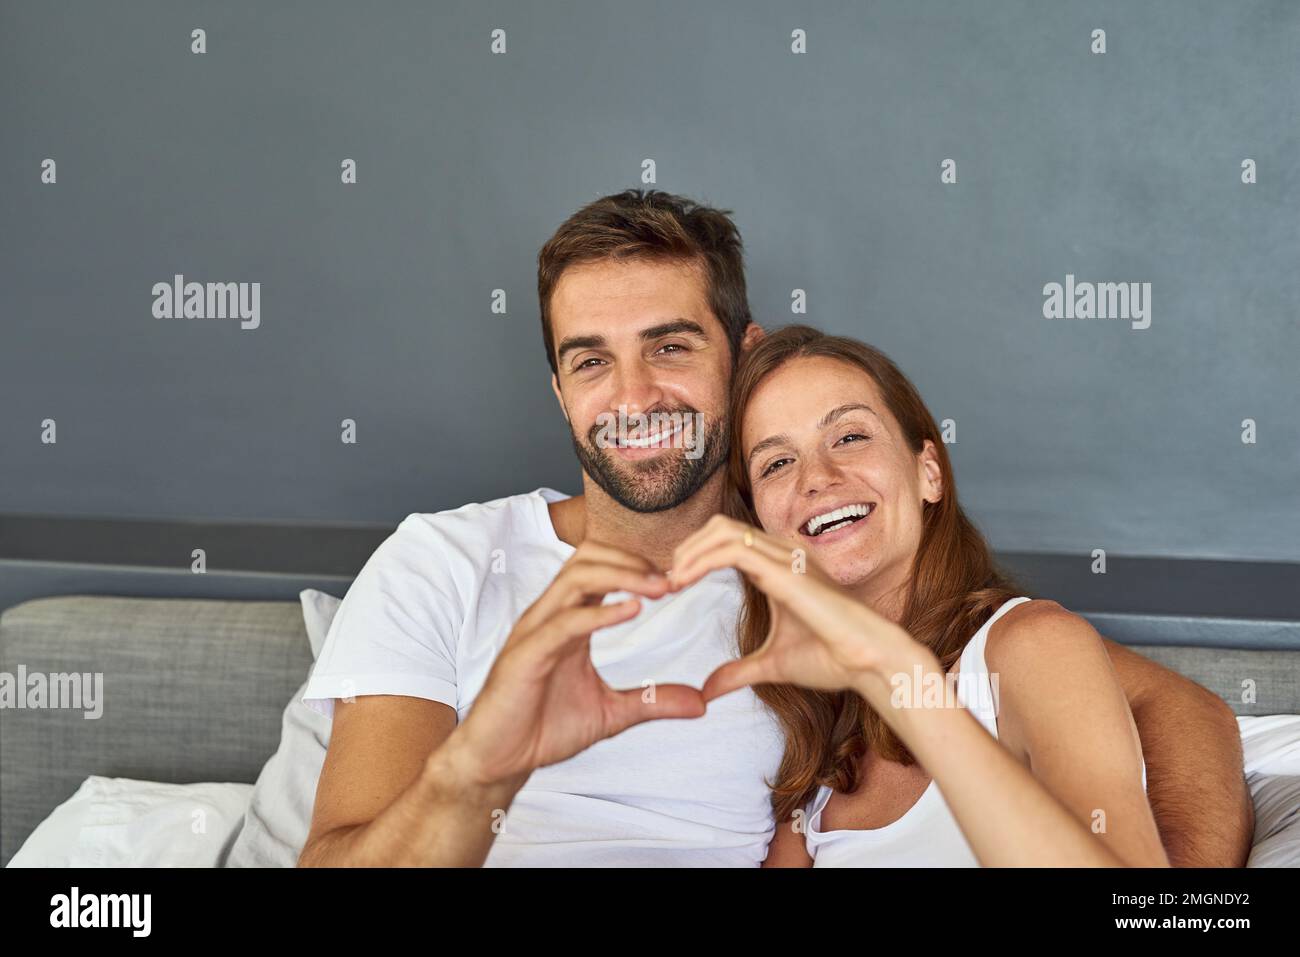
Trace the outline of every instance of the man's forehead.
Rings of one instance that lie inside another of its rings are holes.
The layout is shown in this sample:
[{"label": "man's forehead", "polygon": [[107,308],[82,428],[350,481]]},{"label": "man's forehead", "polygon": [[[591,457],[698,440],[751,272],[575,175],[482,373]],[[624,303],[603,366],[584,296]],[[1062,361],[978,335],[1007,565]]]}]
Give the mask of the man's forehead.
[{"label": "man's forehead", "polygon": [[705,287],[699,268],[686,261],[602,260],[568,266],[560,276],[553,293],[557,302],[583,300],[625,300],[633,298],[658,298],[667,296],[686,298],[701,295]]},{"label": "man's forehead", "polygon": [[717,332],[709,326],[712,318],[700,272],[688,263],[660,262],[601,262],[573,266],[565,270],[554,290],[551,309],[557,333],[580,335],[590,334],[617,335],[624,333],[639,334],[646,329],[682,319],[698,322],[709,336]]}]

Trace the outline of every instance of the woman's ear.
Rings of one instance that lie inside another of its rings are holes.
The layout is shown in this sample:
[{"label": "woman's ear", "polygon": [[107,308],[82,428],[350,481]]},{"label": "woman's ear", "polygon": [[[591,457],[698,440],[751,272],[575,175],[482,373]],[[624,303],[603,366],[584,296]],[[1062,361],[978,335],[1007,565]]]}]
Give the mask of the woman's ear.
[{"label": "woman's ear", "polygon": [[936,448],[932,440],[926,439],[919,457],[919,462],[922,496],[923,500],[932,504],[940,501],[944,494],[942,470]]}]

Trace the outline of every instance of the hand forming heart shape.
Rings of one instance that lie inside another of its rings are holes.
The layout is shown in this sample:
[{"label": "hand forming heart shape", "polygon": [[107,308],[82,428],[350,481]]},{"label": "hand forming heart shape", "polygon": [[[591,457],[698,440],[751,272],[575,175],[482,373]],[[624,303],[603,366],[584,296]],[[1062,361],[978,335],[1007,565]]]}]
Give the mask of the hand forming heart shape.
[{"label": "hand forming heart shape", "polygon": [[757,651],[719,667],[704,684],[703,695],[706,702],[743,686],[760,683],[788,683],[819,690],[858,688],[873,677],[915,659],[924,650],[902,627],[882,617],[823,573],[800,546],[718,514],[677,548],[669,576],[674,592],[691,585],[716,568],[732,567],[742,572],[768,599],[771,623],[765,642]]}]

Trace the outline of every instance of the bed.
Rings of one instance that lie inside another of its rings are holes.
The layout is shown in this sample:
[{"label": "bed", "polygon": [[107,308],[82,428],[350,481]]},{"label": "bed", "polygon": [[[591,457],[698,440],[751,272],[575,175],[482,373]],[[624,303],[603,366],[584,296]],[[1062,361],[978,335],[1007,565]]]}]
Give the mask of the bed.
[{"label": "bed", "polygon": [[[18,866],[292,866],[306,833],[316,780],[329,736],[329,722],[297,700],[339,599],[308,589],[297,602],[135,598],[75,595],[26,600],[0,614],[0,673],[104,675],[102,696],[92,707],[6,708],[0,721],[0,864]],[[1300,623],[1133,615],[1087,615],[1101,632],[1175,669],[1219,694],[1237,713],[1246,753],[1246,769],[1258,817],[1250,866],[1300,866]]]}]

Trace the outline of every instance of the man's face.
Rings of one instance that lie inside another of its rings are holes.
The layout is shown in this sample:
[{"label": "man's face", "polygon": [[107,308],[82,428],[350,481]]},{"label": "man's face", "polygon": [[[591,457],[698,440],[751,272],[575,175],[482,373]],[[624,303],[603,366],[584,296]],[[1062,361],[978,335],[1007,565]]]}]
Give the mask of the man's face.
[{"label": "man's face", "polygon": [[608,495],[629,510],[645,513],[672,509],[694,495],[725,460],[728,447],[726,404],[733,365],[724,327],[707,306],[704,272],[691,264],[640,261],[603,261],[566,268],[552,294],[551,317],[558,371],[552,383],[569,422],[575,449],[586,474]]}]

